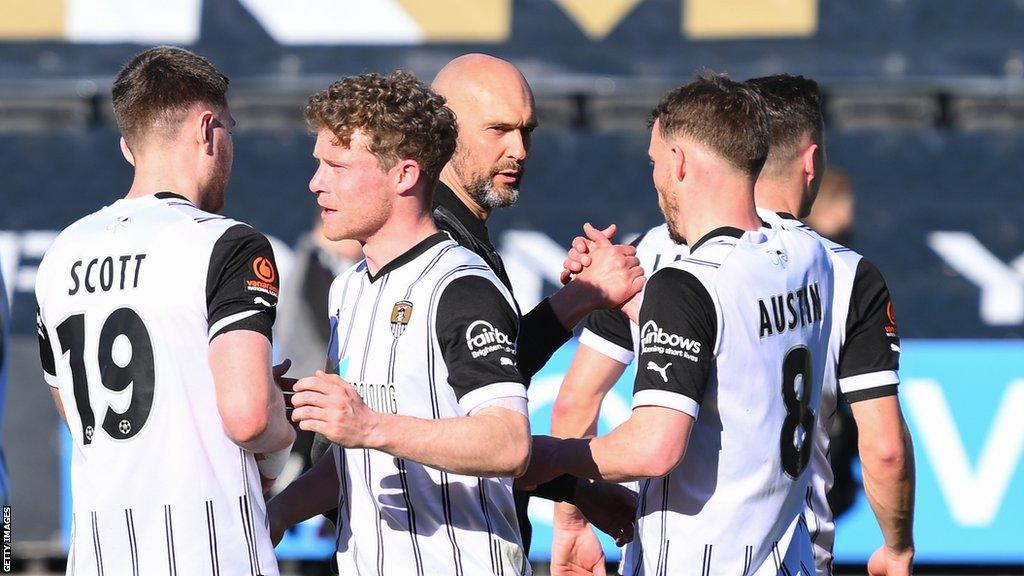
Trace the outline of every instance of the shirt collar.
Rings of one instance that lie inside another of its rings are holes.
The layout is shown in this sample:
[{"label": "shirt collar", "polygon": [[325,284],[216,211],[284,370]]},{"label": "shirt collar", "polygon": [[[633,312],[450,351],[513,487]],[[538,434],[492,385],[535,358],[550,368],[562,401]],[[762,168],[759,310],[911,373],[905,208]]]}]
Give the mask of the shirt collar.
[{"label": "shirt collar", "polygon": [[455,193],[452,189],[439,180],[435,187],[433,203],[435,207],[440,206],[447,210],[478,240],[490,244],[489,232],[484,221],[480,220]]},{"label": "shirt collar", "polygon": [[444,232],[438,232],[429,236],[418,243],[405,252],[389,262],[384,266],[375,274],[371,274],[367,266],[366,272],[369,280],[373,282],[387,274],[414,260],[432,247],[451,238]]}]

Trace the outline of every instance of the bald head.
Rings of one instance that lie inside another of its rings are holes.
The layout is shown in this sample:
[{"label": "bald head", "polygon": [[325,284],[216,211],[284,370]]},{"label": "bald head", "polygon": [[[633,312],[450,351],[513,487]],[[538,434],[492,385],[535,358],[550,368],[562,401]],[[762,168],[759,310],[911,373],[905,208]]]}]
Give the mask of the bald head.
[{"label": "bald head", "polygon": [[521,72],[508,61],[482,54],[467,54],[452,60],[435,77],[431,87],[446,98],[448,107],[456,114],[458,126],[457,150],[440,178],[457,193],[463,193],[475,202],[484,214],[489,214],[492,208],[510,206],[518,199],[518,188],[531,143],[531,134],[536,125],[532,90]]},{"label": "bald head", "polygon": [[463,102],[475,96],[513,93],[507,97],[528,97],[532,104],[533,93],[522,73],[510,62],[484,54],[474,53],[456,57],[439,71],[432,84],[432,88],[447,99],[452,106],[455,101]]}]

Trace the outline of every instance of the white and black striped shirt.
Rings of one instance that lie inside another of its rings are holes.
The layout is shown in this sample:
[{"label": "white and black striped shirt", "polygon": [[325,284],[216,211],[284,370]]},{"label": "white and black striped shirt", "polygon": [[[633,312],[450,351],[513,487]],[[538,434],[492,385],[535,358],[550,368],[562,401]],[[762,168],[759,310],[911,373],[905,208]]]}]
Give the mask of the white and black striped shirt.
[{"label": "white and black striped shirt", "polygon": [[254,457],[234,444],[224,431],[208,357],[208,342],[222,332],[242,329],[271,334],[279,280],[268,239],[245,224],[199,210],[182,196],[163,192],[153,196],[120,200],[74,223],[60,234],[40,264],[36,287],[40,355],[46,381],[59,392],[73,441],[72,462],[73,519],[67,574],[132,575],[277,575],[278,570],[266,525],[265,507]]},{"label": "white and black striped shirt", "polygon": [[814,570],[810,536],[803,520],[804,497],[810,478],[811,433],[829,348],[833,278],[831,260],[818,240],[804,231],[775,227],[747,233],[733,228],[719,228],[693,244],[689,256],[656,272],[647,284],[640,316],[639,353],[633,406],[660,406],[682,411],[695,418],[682,462],[667,476],[640,481],[637,536],[626,563],[627,573],[654,576],[684,573],[726,575],[809,574]]},{"label": "white and black striped shirt", "polygon": [[[498,398],[526,397],[525,385],[516,363],[518,317],[511,295],[482,260],[442,232],[429,237],[371,276],[363,261],[339,277],[331,287],[329,307],[333,329],[328,365],[353,385],[370,408],[380,411],[429,419],[461,417]],[[514,575],[531,573],[522,548],[513,502],[511,478],[480,478],[451,474],[375,450],[334,447],[341,487],[337,557],[341,573],[409,575],[448,574],[463,576],[482,574]]]},{"label": "white and black striped shirt", "polygon": [[896,394],[899,382],[898,371],[900,344],[893,305],[885,281],[876,267],[853,250],[824,238],[791,216],[765,211],[758,211],[764,220],[780,227],[798,227],[816,236],[832,257],[835,275],[835,299],[833,311],[833,333],[829,358],[817,413],[817,423],[812,456],[813,479],[807,490],[805,518],[814,546],[817,576],[829,576],[832,572],[833,548],[835,537],[835,522],[827,497],[834,480],[829,454],[830,432],[840,397],[850,403]]},{"label": "white and black striped shirt", "polygon": [[[833,474],[829,459],[830,431],[840,397],[850,403],[896,394],[899,381],[898,371],[900,343],[893,306],[886,283],[877,268],[855,251],[822,237],[793,217],[758,208],[758,213],[763,220],[777,227],[798,227],[818,237],[832,257],[835,279],[833,329],[828,367],[824,376],[811,462],[813,477],[806,494],[805,520],[814,546],[815,563],[818,576],[829,576],[832,571],[835,522],[826,497],[833,484]],[[617,311],[597,311],[588,316],[587,327],[580,339],[582,344],[624,364],[633,362],[639,327]],[[641,264],[649,275],[657,271],[663,262],[672,262],[688,254],[687,247],[672,242],[667,233],[666,225],[662,224],[642,235],[635,243]]]}]

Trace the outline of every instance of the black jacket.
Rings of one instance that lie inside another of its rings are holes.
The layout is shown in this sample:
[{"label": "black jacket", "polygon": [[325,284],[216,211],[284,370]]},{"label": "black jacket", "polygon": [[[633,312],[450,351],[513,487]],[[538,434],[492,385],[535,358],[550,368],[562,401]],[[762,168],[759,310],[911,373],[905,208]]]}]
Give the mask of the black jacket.
[{"label": "black jacket", "polygon": [[[473,214],[448,186],[439,182],[435,188],[433,213],[435,221],[439,228],[449,233],[456,242],[478,254],[511,292],[512,287],[500,255],[491,242],[486,225]],[[573,334],[564,328],[551,307],[549,300],[545,298],[529,312],[521,315],[517,353],[518,365],[523,376],[529,380]]]}]

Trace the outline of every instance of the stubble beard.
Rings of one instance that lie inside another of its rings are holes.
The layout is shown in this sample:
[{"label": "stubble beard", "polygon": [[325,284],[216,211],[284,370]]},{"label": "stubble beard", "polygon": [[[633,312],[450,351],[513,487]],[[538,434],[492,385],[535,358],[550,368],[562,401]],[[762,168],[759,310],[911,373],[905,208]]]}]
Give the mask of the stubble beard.
[{"label": "stubble beard", "polygon": [[488,210],[492,210],[498,208],[506,208],[515,205],[519,197],[519,190],[515,187],[506,187],[504,192],[500,192],[495,186],[493,180],[494,174],[490,178],[482,177],[475,180],[467,187],[467,191],[472,198],[482,207]]},{"label": "stubble beard", "polygon": [[226,190],[230,176],[231,166],[230,162],[218,162],[214,169],[202,203],[201,209],[211,213],[218,213],[223,209],[226,199]]},{"label": "stubble beard", "polygon": [[495,186],[494,179],[501,171],[511,168],[507,166],[501,166],[495,167],[485,173],[467,180],[466,176],[467,172],[463,158],[457,157],[452,160],[456,174],[463,183],[466,193],[482,208],[489,211],[499,208],[511,207],[516,204],[519,198],[519,190],[518,185],[512,186]]},{"label": "stubble beard", "polygon": [[677,219],[679,211],[677,203],[668,195],[659,194],[659,205],[665,218],[670,239],[677,244],[686,245],[687,241],[677,226]]}]

